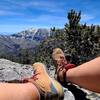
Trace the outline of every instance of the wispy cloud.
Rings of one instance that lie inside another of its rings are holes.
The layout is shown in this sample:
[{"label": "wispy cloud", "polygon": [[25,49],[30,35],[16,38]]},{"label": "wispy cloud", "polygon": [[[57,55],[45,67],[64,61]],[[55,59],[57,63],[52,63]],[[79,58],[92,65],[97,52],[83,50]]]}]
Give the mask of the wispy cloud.
[{"label": "wispy cloud", "polygon": [[64,3],[61,3],[57,2],[59,3],[52,1],[54,2],[50,1],[32,1],[30,2],[26,3],[28,2],[26,2],[22,4],[21,5],[21,6],[26,7],[30,7],[34,8],[47,10],[52,12],[59,11],[63,11],[64,9],[62,7]]},{"label": "wispy cloud", "polygon": [[[100,1],[98,0],[94,0],[96,1],[90,0],[83,0],[85,1],[79,0],[73,0],[72,2],[69,0],[0,0],[0,24],[1,26],[4,25],[0,30],[0,32],[2,28],[2,31],[6,29],[7,29],[6,31],[9,31],[13,29],[13,31],[23,29],[24,25],[26,24],[25,28],[26,27],[28,27],[27,25],[31,26],[32,25],[38,27],[50,27],[54,26],[63,27],[66,22],[67,22],[67,17],[66,19],[67,13],[68,11],[73,8],[74,9],[77,11],[81,10],[83,14],[82,13],[82,17],[81,22],[94,23],[99,23],[100,21],[99,17],[100,15],[99,11],[100,5],[99,7]],[[5,25],[7,25],[6,28],[5,27]],[[16,25],[18,26],[15,26]]]},{"label": "wispy cloud", "polygon": [[11,11],[0,10],[0,16],[5,16],[18,15],[23,15],[23,14],[19,12],[15,12]]},{"label": "wispy cloud", "polygon": [[5,24],[0,25],[0,31],[3,32],[4,32],[5,29],[5,31],[10,30],[7,32],[16,32],[27,29],[28,28],[34,27],[35,28],[49,28],[54,26],[57,27],[63,27],[62,24],[64,25],[66,21],[66,18],[62,16],[58,16],[48,15],[42,15],[40,16],[35,18],[35,17],[30,19],[26,18],[22,19],[23,18],[18,18],[14,20],[14,19],[11,18],[9,21],[12,22],[7,25],[7,23]]},{"label": "wispy cloud", "polygon": [[47,25],[47,24],[51,26],[51,25],[60,26],[63,24],[64,25],[66,21],[66,18],[64,16],[60,16],[46,15],[42,15],[38,17],[33,19],[29,19],[28,21],[35,23],[41,23],[45,25]]},{"label": "wispy cloud", "polygon": [[89,21],[95,18],[95,16],[87,14],[82,14],[81,21],[84,22]]},{"label": "wispy cloud", "polygon": [[25,10],[31,8],[32,9],[36,9],[43,10],[49,12],[61,12],[65,11],[63,8],[63,4],[65,3],[61,3],[52,1],[35,1],[37,0],[31,1],[27,1],[29,0],[24,1],[20,0],[21,1],[17,0],[13,1],[15,0],[5,0],[0,2],[3,4],[0,6],[1,11],[2,10],[9,10],[7,11],[14,9],[12,10],[16,9],[14,10],[19,10],[19,9],[21,10]]},{"label": "wispy cloud", "polygon": [[11,0],[1,0],[0,3],[1,3],[0,6],[0,16],[5,16],[9,15],[7,16],[12,15],[12,16],[15,15],[23,15],[22,12],[18,11],[16,11],[20,9],[21,8],[17,5],[16,5],[15,1],[13,4],[12,1],[13,0],[9,1]]},{"label": "wispy cloud", "polygon": [[34,26],[25,24],[20,25],[10,24],[6,25],[8,24],[4,25],[0,25],[0,32],[3,33],[8,32],[12,34],[13,32],[16,33],[14,32],[19,32],[23,30],[25,30]]}]

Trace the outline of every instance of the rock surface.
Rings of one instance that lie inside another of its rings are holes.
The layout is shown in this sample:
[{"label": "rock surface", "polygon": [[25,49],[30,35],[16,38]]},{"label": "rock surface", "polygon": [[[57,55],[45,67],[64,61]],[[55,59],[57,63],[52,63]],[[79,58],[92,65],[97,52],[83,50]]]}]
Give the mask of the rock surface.
[{"label": "rock surface", "polygon": [[[18,80],[20,80],[24,78],[26,78],[32,76],[32,74],[34,70],[33,70],[31,65],[26,65],[20,64],[13,62],[10,61],[5,59],[0,59],[0,81],[3,82],[18,82]],[[81,91],[85,91],[87,93],[87,97],[90,98],[92,99],[90,100],[100,100],[100,95],[89,91],[83,90]],[[64,100],[75,100],[75,98],[73,94],[67,89],[64,88],[65,96]],[[55,68],[51,67],[50,68],[48,71],[51,77],[53,77],[54,73],[54,69]],[[76,99],[79,100],[87,100],[85,99]]]},{"label": "rock surface", "polygon": [[32,65],[25,65],[12,62],[8,60],[2,59],[0,59],[0,81],[4,82],[3,81],[11,82],[12,81],[13,82],[15,80],[21,80],[22,78],[29,77],[32,75],[33,70],[31,66]]}]

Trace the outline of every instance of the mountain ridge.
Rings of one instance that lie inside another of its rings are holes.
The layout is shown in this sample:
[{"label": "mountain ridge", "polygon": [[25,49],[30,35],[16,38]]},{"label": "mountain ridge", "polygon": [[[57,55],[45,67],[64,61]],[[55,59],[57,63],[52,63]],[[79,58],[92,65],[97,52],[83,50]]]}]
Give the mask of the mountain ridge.
[{"label": "mountain ridge", "polygon": [[17,52],[21,49],[33,49],[43,41],[43,40],[51,35],[51,30],[49,29],[42,28],[44,29],[41,28],[37,29],[31,28],[17,33],[16,34],[6,35],[0,35],[0,43],[1,49],[0,47],[0,52],[4,53],[8,52],[6,53],[14,53],[14,55],[16,51]]},{"label": "mountain ridge", "polygon": [[18,38],[19,39],[20,38],[32,40],[35,40],[34,36],[35,37],[40,37],[44,38],[50,36],[51,30],[50,29],[42,28],[37,29],[33,28],[31,28],[26,30],[16,33],[18,34],[13,34],[9,37],[14,38]]}]

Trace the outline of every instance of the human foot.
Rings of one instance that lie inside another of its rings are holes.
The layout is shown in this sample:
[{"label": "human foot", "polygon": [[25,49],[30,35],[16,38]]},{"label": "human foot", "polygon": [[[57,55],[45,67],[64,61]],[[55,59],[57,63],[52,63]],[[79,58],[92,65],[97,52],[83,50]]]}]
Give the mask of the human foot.
[{"label": "human foot", "polygon": [[59,48],[55,48],[53,51],[52,56],[54,64],[56,68],[55,75],[55,77],[61,84],[66,83],[67,79],[66,81],[66,71],[71,68],[74,68],[75,66],[75,65],[70,63],[69,60],[66,59],[63,51]]},{"label": "human foot", "polygon": [[29,82],[33,83],[37,88],[39,91],[41,95],[42,100],[62,100],[62,99],[64,95],[62,87],[58,82],[50,77],[49,77],[48,73],[47,73],[45,68],[46,68],[44,64],[38,62],[34,64],[33,65],[34,73],[33,77],[29,78],[28,81]]}]

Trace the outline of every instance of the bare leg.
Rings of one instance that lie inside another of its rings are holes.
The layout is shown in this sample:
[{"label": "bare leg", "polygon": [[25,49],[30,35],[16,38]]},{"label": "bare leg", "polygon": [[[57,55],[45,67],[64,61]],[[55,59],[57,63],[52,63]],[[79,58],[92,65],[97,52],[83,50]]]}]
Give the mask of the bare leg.
[{"label": "bare leg", "polygon": [[71,69],[68,70],[66,74],[67,80],[78,85],[83,87],[84,88],[94,91],[100,93],[100,57],[99,57],[95,59],[79,66],[75,68]]},{"label": "bare leg", "polygon": [[31,83],[20,84],[8,83],[0,83],[0,100],[40,100],[40,96],[38,91],[36,87],[34,87],[36,86]]}]

